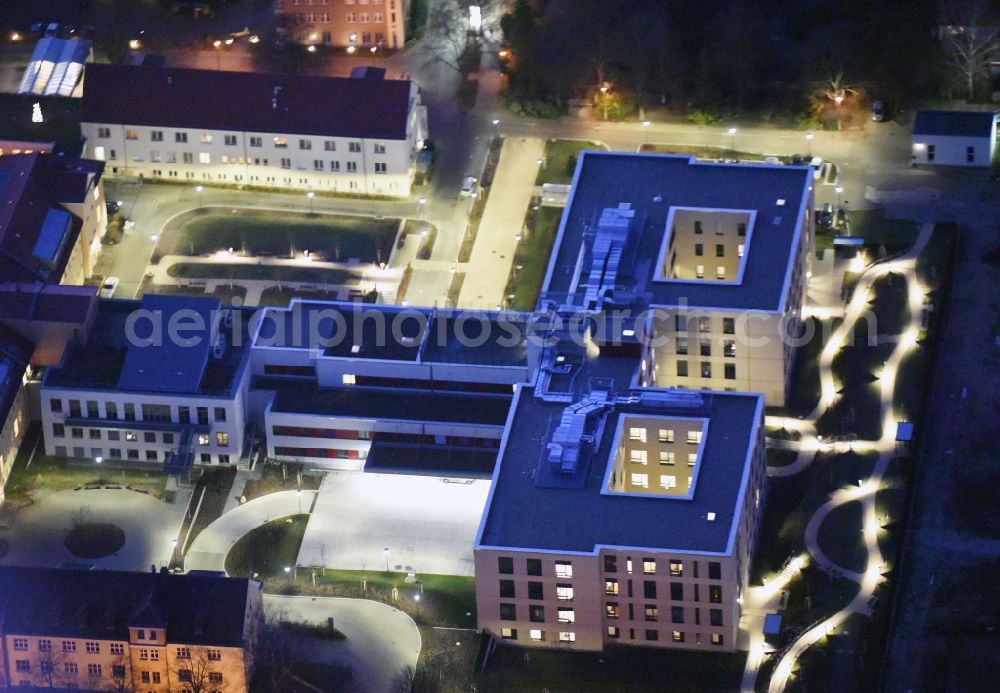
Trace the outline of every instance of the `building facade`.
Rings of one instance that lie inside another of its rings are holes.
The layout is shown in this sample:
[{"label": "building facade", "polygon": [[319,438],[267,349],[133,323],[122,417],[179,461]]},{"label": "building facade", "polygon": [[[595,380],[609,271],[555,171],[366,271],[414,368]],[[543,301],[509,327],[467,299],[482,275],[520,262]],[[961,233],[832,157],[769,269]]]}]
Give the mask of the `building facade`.
[{"label": "building facade", "polygon": [[298,42],[313,45],[328,45],[357,50],[401,49],[404,45],[408,6],[407,0],[274,0],[275,13],[285,21],[285,27]]},{"label": "building facade", "polygon": [[[88,155],[107,164],[110,175],[181,182],[268,188],[288,188],[314,192],[401,197],[409,195],[415,168],[415,160],[427,137],[426,111],[415,83],[401,80],[352,79],[97,65],[88,67],[81,122]],[[122,89],[136,96],[131,108],[120,108],[110,96]]]},{"label": "building facade", "polygon": [[63,689],[169,691],[192,690],[246,693],[252,673],[253,649],[263,621],[262,588],[258,582],[220,577],[21,568],[0,568],[0,650],[0,680],[6,688],[26,687]]},{"label": "building facade", "polygon": [[521,646],[600,651],[613,644],[714,651],[735,651],[742,595],[747,585],[766,485],[762,396],[754,394],[696,393],[648,388],[615,391],[612,383],[623,384],[602,364],[581,372],[608,389],[574,393],[569,407],[555,392],[523,387],[516,396],[475,547],[477,610],[480,628],[501,640]]},{"label": "building facade", "polygon": [[997,128],[997,114],[992,112],[962,111],[940,111],[918,110],[915,118],[912,143],[912,164],[917,165],[975,167],[990,167],[996,150]]}]

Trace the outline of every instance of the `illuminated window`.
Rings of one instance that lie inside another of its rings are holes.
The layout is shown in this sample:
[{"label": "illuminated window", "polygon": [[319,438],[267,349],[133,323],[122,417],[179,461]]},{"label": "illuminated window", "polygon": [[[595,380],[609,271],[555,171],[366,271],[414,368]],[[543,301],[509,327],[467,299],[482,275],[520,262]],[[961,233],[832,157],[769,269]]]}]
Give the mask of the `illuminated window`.
[{"label": "illuminated window", "polygon": [[210,439],[208,434],[199,434],[197,439],[198,445],[204,446],[209,445],[209,441]]},{"label": "illuminated window", "polygon": [[643,558],[643,574],[656,574],[656,563],[654,559],[650,558]]},{"label": "illuminated window", "polygon": [[672,633],[672,641],[681,643],[685,641],[684,633],[680,631],[674,630]]},{"label": "illuminated window", "polygon": [[617,579],[605,579],[605,594],[615,596],[619,594],[619,584]]},{"label": "illuminated window", "polygon": [[682,561],[678,560],[670,560],[670,574],[673,576],[682,576],[683,572],[683,565]]},{"label": "illuminated window", "polygon": [[561,584],[556,586],[557,599],[563,601],[568,601],[573,599],[574,595],[574,588],[570,585],[565,585]]},{"label": "illuminated window", "polygon": [[346,374],[346,373],[342,375],[342,384],[347,385],[354,385],[356,382],[356,376],[353,374]]},{"label": "illuminated window", "polygon": [[275,148],[288,148],[288,142],[286,138],[280,137],[273,137],[273,144]]},{"label": "illuminated window", "polygon": [[501,628],[501,637],[504,639],[517,640],[517,630],[512,628]]},{"label": "illuminated window", "polygon": [[559,623],[575,623],[575,611],[571,608],[557,608],[557,618]]},{"label": "illuminated window", "polygon": [[571,642],[569,643],[575,642],[576,638],[574,632],[564,632],[560,631],[559,634],[559,641],[562,642]]},{"label": "illuminated window", "polygon": [[647,452],[644,450],[630,450],[630,462],[638,464],[647,464]]},{"label": "illuminated window", "polygon": [[530,629],[529,632],[529,638],[533,641],[538,642],[542,642],[545,640],[544,635],[544,631],[537,629]]},{"label": "illuminated window", "polygon": [[702,431],[698,430],[688,431],[687,433],[686,442],[689,444],[700,444],[702,439]]},{"label": "illuminated window", "polygon": [[629,432],[629,436],[630,440],[645,443],[646,441],[646,429],[639,427],[630,427]]},{"label": "illuminated window", "polygon": [[675,453],[672,451],[659,451],[659,460],[660,464],[667,465],[675,465]]},{"label": "illuminated window", "polygon": [[661,475],[660,480],[660,484],[662,488],[668,490],[676,488],[677,484],[676,476],[672,475]]},{"label": "illuminated window", "polygon": [[216,432],[216,442],[217,446],[223,447],[228,446],[229,438],[229,434],[226,432]]},{"label": "illuminated window", "polygon": [[671,429],[659,429],[658,436],[659,442],[674,443],[674,431]]},{"label": "illuminated window", "polygon": [[573,572],[572,563],[568,562],[563,562],[557,561],[555,564],[555,573],[558,578],[568,579],[573,577]]},{"label": "illuminated window", "polygon": [[697,462],[697,453],[688,453],[688,466],[695,466],[696,462]]},{"label": "illuminated window", "polygon": [[634,486],[644,488],[648,488],[648,475],[644,473],[631,473],[631,485]]}]

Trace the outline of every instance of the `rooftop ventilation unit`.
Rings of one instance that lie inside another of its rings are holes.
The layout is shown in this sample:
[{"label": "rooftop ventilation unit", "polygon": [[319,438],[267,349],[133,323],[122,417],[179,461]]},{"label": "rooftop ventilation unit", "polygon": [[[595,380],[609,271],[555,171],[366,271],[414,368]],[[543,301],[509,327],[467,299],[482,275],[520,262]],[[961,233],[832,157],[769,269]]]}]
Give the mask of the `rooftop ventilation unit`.
[{"label": "rooftop ventilation unit", "polygon": [[642,390],[639,395],[639,400],[644,406],[653,407],[688,409],[694,409],[701,408],[705,403],[700,393],[671,390]]},{"label": "rooftop ventilation unit", "polygon": [[604,411],[608,404],[607,392],[598,392],[591,394],[579,401],[566,407],[561,414],[560,422],[547,445],[547,459],[554,472],[565,474],[572,474],[576,472],[582,455],[590,450],[593,440],[592,436],[587,434],[588,421]]}]

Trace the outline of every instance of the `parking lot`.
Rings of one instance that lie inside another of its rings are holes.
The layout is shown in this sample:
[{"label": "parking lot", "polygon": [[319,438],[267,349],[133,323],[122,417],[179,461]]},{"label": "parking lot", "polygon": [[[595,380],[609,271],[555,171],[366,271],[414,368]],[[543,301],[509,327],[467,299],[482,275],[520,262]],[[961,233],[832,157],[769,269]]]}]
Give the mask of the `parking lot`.
[{"label": "parking lot", "polygon": [[321,565],[344,569],[385,570],[388,550],[388,563],[392,570],[434,574],[473,575],[473,543],[491,482],[484,480],[449,482],[438,477],[348,472],[331,472],[326,475],[306,531],[298,560],[299,565]]}]

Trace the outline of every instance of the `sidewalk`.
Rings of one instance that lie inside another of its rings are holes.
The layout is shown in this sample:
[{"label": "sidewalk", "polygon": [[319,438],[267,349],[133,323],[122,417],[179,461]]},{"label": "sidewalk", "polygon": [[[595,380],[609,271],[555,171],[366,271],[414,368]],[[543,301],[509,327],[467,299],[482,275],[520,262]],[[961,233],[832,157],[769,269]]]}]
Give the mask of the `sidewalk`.
[{"label": "sidewalk", "polygon": [[524,220],[533,192],[538,163],[544,152],[544,141],[536,138],[507,138],[504,142],[493,185],[485,208],[469,263],[476,271],[467,274],[458,301],[459,307],[490,308],[501,305]]}]

